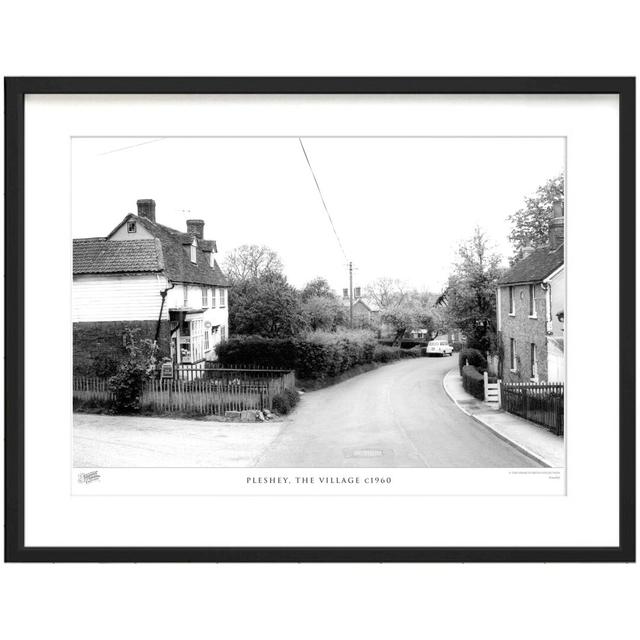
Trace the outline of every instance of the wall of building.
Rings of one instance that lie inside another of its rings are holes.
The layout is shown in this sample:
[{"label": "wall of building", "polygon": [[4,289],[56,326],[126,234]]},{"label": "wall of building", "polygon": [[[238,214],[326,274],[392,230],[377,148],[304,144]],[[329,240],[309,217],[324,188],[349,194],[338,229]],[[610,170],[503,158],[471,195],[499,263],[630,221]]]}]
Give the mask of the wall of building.
[{"label": "wall of building", "polygon": [[[74,375],[103,377],[112,374],[116,365],[128,356],[124,347],[123,336],[127,328],[135,330],[137,339],[154,339],[157,327],[157,320],[89,322],[73,322],[73,371]],[[169,321],[165,320],[160,322],[160,332],[158,342],[159,350],[158,354],[159,358],[168,357],[170,352],[169,341]]]},{"label": "wall of building", "polygon": [[[541,284],[536,284],[534,290],[535,318],[529,317],[529,285],[517,285],[513,287],[515,304],[513,317],[509,312],[509,287],[501,287],[500,304],[500,333],[503,349],[503,379],[507,381],[522,382],[530,381],[531,375],[531,342],[537,346],[538,374],[538,379],[542,381],[547,380],[547,344],[546,321],[546,295],[542,288]],[[510,371],[511,357],[511,338],[516,339],[516,349],[517,371]]]},{"label": "wall of building", "polygon": [[105,275],[77,275],[73,277],[72,300],[72,322],[99,322],[133,320],[158,320],[162,300],[160,292],[167,287],[166,277],[156,274],[124,275],[115,274]]},{"label": "wall of building", "polygon": [[557,316],[558,312],[565,311],[565,273],[563,268],[559,273],[549,280],[551,305],[551,318],[553,335],[557,337],[564,336],[564,322],[560,322]]},{"label": "wall of building", "polygon": [[[86,275],[74,276],[72,299],[72,314],[74,330],[74,375],[97,375],[112,361],[120,361],[126,354],[122,341],[122,335],[126,327],[139,328],[139,337],[154,339],[162,302],[160,292],[165,290],[169,285],[165,277],[157,274],[125,275]],[[228,308],[228,292],[223,288],[207,287],[207,300],[203,301],[202,286],[176,284],[167,294],[162,311],[159,357],[170,357],[170,308],[184,309],[184,294],[186,285],[188,297],[186,308],[201,312],[198,316],[202,319],[209,334],[209,348],[204,354],[206,359],[216,359],[215,346],[229,337]],[[221,299],[221,290],[226,292]]]},{"label": "wall of building", "polygon": [[[228,291],[221,287],[205,287],[207,294],[206,301],[202,294],[203,287],[196,285],[177,284],[174,288],[168,291],[166,309],[186,309],[202,310],[202,318],[205,324],[210,324],[207,328],[210,333],[209,350],[205,352],[205,359],[216,359],[215,346],[229,337],[228,306]],[[187,295],[185,307],[185,290]]]},{"label": "wall of building", "polygon": [[128,231],[127,224],[124,224],[118,228],[110,238],[110,240],[115,240],[120,241],[125,240],[136,240],[151,239],[155,237],[150,233],[140,224],[137,221],[133,220],[136,224],[136,229],[133,233]]}]

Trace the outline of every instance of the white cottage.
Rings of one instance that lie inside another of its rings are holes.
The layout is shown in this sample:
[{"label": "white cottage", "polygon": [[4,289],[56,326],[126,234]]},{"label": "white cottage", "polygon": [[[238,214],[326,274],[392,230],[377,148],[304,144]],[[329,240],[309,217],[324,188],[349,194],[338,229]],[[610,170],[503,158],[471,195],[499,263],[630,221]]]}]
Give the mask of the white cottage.
[{"label": "white cottage", "polygon": [[215,260],[217,250],[216,241],[204,239],[204,220],[188,220],[186,233],[159,224],[155,218],[155,201],[138,199],[138,215],[128,214],[106,237],[73,239],[73,293],[74,373],[82,375],[100,375],[100,370],[106,370],[123,356],[122,336],[125,328],[137,328],[140,336],[156,340],[162,357],[169,357],[175,365],[204,365],[204,361],[215,359],[215,346],[228,336],[227,294],[229,283]]}]

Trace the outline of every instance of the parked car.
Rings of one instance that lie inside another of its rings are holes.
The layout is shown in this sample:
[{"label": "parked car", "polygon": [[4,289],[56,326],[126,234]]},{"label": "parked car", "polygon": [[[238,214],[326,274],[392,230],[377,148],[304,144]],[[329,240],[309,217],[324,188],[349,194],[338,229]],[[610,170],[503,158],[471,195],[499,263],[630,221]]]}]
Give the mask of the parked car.
[{"label": "parked car", "polygon": [[428,343],[427,348],[427,355],[434,355],[438,354],[442,356],[451,356],[453,352],[453,348],[447,341],[441,340],[433,340]]}]

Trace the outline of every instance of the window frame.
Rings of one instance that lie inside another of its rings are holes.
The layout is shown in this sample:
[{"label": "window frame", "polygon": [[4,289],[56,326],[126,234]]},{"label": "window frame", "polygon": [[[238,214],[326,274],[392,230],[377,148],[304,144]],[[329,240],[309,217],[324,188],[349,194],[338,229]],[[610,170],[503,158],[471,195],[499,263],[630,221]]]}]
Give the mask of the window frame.
[{"label": "window frame", "polygon": [[188,309],[189,305],[189,287],[187,284],[183,284],[183,307]]},{"label": "window frame", "polygon": [[530,352],[531,378],[530,376],[531,381],[538,381],[538,362],[537,345],[533,341],[530,345]]},{"label": "window frame", "polygon": [[510,286],[508,287],[509,293],[509,315],[515,317],[515,290],[514,292],[515,287],[514,286]]},{"label": "window frame", "polygon": [[537,311],[535,303],[535,284],[529,284],[529,318],[536,319],[537,317]]},{"label": "window frame", "polygon": [[510,372],[517,372],[517,353],[516,355],[517,347],[517,342],[515,338],[510,338]]},{"label": "window frame", "polygon": [[193,264],[197,264],[197,243],[195,239],[194,240],[190,246],[190,260]]},{"label": "window frame", "polygon": [[137,223],[135,220],[131,220],[127,222],[127,233],[137,233]]}]

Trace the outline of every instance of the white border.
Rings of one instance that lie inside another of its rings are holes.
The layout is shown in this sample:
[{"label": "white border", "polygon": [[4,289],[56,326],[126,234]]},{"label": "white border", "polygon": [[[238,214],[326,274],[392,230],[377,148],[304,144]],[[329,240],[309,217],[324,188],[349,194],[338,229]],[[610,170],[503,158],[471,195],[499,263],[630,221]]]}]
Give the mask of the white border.
[{"label": "white border", "polygon": [[[71,396],[63,382],[70,379],[71,327],[65,290],[70,266],[69,135],[562,135],[568,138],[567,208],[581,214],[568,218],[567,325],[573,321],[571,344],[588,345],[593,338],[594,290],[606,298],[608,341],[618,345],[617,253],[618,197],[617,97],[604,96],[359,96],[355,97],[239,96],[28,96],[26,102],[26,336],[40,332],[45,308],[48,335],[57,337],[47,345],[47,357],[56,362],[59,376],[44,389],[37,383],[43,355],[40,347],[28,342],[25,351],[26,379],[25,541],[27,545],[231,545],[343,545],[546,546],[616,545],[618,517],[617,357],[608,360],[606,375],[596,366],[602,403],[587,404],[584,389],[590,389],[594,367],[589,349],[570,351],[567,392],[569,493],[567,497],[370,497],[335,499],[313,497],[261,498],[183,497],[73,498],[69,495],[67,438]],[[593,260],[593,247],[598,249],[599,260]]]}]

